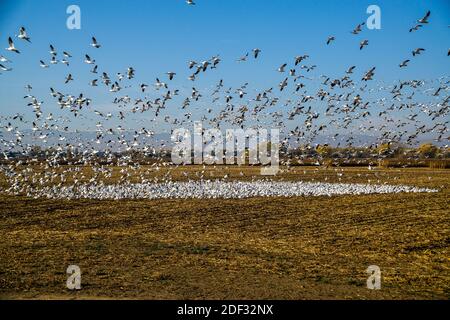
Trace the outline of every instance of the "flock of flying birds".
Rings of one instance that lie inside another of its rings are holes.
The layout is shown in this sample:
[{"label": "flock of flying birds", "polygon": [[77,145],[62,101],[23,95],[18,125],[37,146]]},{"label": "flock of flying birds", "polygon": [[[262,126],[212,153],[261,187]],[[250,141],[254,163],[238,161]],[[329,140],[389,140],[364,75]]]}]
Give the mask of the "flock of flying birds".
[{"label": "flock of flying birds", "polygon": [[[77,94],[67,93],[70,83],[77,80],[76,70],[67,73],[59,88],[49,88],[49,93],[55,105],[47,107],[41,99],[34,95],[32,85],[25,84],[27,107],[34,116],[29,121],[22,111],[10,116],[0,116],[0,127],[7,136],[1,137],[0,144],[1,155],[7,161],[14,152],[29,156],[35,144],[52,148],[53,152],[41,165],[48,171],[37,178],[31,174],[37,174],[29,167],[18,173],[15,168],[26,160],[3,166],[3,170],[11,180],[11,190],[26,190],[26,184],[44,185],[56,179],[63,184],[71,174],[74,182],[83,181],[84,174],[75,167],[63,173],[50,170],[62,160],[67,160],[67,151],[81,150],[82,163],[90,163],[100,153],[110,160],[115,152],[137,150],[148,155],[157,155],[158,148],[168,148],[168,141],[162,141],[155,145],[155,126],[160,120],[173,128],[185,126],[194,122],[192,105],[207,104],[221,108],[200,108],[201,120],[216,128],[227,127],[279,127],[284,135],[281,144],[285,147],[302,145],[313,149],[316,139],[325,137],[338,146],[353,146],[358,135],[376,136],[376,143],[405,143],[409,145],[417,144],[423,136],[432,136],[435,142],[446,143],[448,139],[449,81],[447,76],[432,80],[413,79],[400,81],[391,85],[378,84],[374,87],[369,86],[376,74],[376,66],[361,71],[355,66],[349,66],[339,78],[316,74],[317,65],[308,63],[312,58],[307,54],[295,56],[291,64],[283,63],[275,70],[284,76],[276,86],[251,93],[249,82],[237,87],[226,87],[223,78],[211,89],[202,90],[194,88],[183,98],[184,90],[173,88],[171,83],[178,73],[169,70],[164,77],[157,77],[153,84],[135,81],[136,70],[129,66],[125,72],[113,75],[101,69],[94,56],[85,54],[84,63],[91,66],[90,72],[95,79],[89,82],[90,87],[103,87],[106,94],[110,94],[113,107],[107,112],[95,110],[95,100],[82,93]],[[185,67],[190,73],[188,80],[194,82],[219,68],[222,61],[221,56],[217,55],[201,61],[190,60]],[[96,122],[95,138],[83,139],[82,134],[73,138],[70,126],[72,118],[90,117]],[[74,56],[66,51],[59,52],[54,45],[49,44],[49,61],[40,60],[39,64],[43,71],[60,63],[69,67]],[[126,129],[123,122],[137,113],[150,113],[149,125],[144,125],[139,129]],[[236,63],[246,63],[249,59],[258,60],[263,53],[261,49],[256,48],[236,59]],[[102,165],[92,167],[96,175],[89,181],[94,184],[100,176],[110,177],[113,171]],[[11,59],[0,54],[0,73],[14,73]],[[425,48],[412,48],[410,59],[406,59],[399,64],[400,69],[407,67],[410,60],[426,52]],[[18,56],[24,49],[9,36],[7,51]],[[429,23],[430,10],[408,31],[415,32]],[[22,43],[33,44],[26,28],[21,27],[16,38]],[[121,157],[122,166],[136,170],[128,153]],[[177,108],[173,103],[178,95],[181,102],[178,106],[176,116],[167,115],[164,110]],[[102,50],[102,45],[93,36],[90,45],[94,50]],[[123,92],[131,88],[137,88],[141,96],[133,97]],[[126,182],[131,175],[128,169],[123,169],[120,182]],[[363,32],[364,23],[360,23],[350,33],[357,35]],[[369,39],[364,39],[359,44],[360,51],[369,45]],[[57,116],[48,111],[58,105],[61,115]],[[329,35],[325,45],[331,45],[338,37]],[[295,128],[287,128],[286,121],[298,123]],[[420,96],[424,102],[415,102],[414,95]],[[26,142],[30,130],[33,142]],[[110,125],[112,119],[119,121],[119,125]],[[354,77],[356,71],[360,71],[361,77]],[[158,170],[159,165],[155,165],[149,170]],[[187,4],[195,5],[194,1],[186,0]]]}]

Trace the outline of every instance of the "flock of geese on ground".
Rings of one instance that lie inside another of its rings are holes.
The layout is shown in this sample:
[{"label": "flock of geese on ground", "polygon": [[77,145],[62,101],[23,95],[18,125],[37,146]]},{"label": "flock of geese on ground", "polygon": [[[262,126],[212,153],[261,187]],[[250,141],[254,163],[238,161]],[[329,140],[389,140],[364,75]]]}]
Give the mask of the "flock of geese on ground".
[{"label": "flock of geese on ground", "polygon": [[[34,170],[30,167],[20,167],[29,160],[21,160],[1,167],[11,183],[10,192],[29,192],[31,184],[43,186],[57,181],[60,187],[67,181],[69,174],[74,184],[85,182],[96,185],[103,178],[111,177],[112,169],[102,165],[92,165],[93,177],[89,179],[76,166],[63,172],[57,169],[61,160],[67,160],[67,152],[77,150],[83,159],[81,163],[93,163],[99,153],[111,160],[115,152],[136,150],[155,157],[159,149],[170,148],[167,140],[155,143],[157,126],[163,123],[171,128],[186,127],[199,120],[215,128],[234,127],[279,128],[284,135],[281,144],[285,148],[301,145],[309,149],[316,147],[318,139],[327,139],[329,143],[342,147],[355,146],[359,135],[376,136],[376,140],[365,147],[374,147],[379,143],[415,145],[424,137],[439,144],[446,144],[449,139],[448,131],[449,95],[448,76],[430,80],[422,79],[401,80],[393,84],[374,83],[377,69],[373,66],[367,70],[358,70],[357,66],[351,65],[338,77],[317,74],[318,65],[308,62],[314,59],[305,53],[292,58],[292,63],[283,62],[275,71],[283,76],[281,81],[272,87],[251,93],[251,85],[247,82],[237,87],[227,87],[224,79],[204,90],[195,87],[195,82],[220,68],[222,58],[218,55],[202,60],[189,60],[185,68],[190,74],[187,79],[193,83],[191,92],[171,86],[178,74],[170,70],[162,77],[156,77],[153,83],[136,81],[137,72],[132,66],[114,75],[102,69],[94,54],[84,54],[84,63],[90,66],[90,73],[94,79],[89,82],[90,86],[104,88],[105,93],[111,95],[112,107],[107,111],[96,110],[95,100],[82,93],[77,94],[69,93],[71,83],[77,79],[76,69],[68,72],[58,88],[48,88],[53,105],[48,105],[33,93],[32,84],[24,84],[25,111],[8,116],[0,116],[0,127],[5,135],[0,138],[0,152],[4,160],[10,160],[13,151],[30,156],[35,145],[51,147],[54,152],[40,165],[42,170]],[[49,61],[37,60],[43,71],[61,63],[69,68],[74,55],[66,51],[58,51],[55,45],[49,44]],[[32,46],[32,40],[25,27],[20,27],[16,42],[10,35],[6,49],[14,56],[26,50],[25,43]],[[95,121],[95,138],[83,139],[82,134],[73,136],[79,130],[71,130],[70,123],[75,117]],[[132,174],[140,166],[134,164],[129,153],[124,153],[120,159],[122,167],[119,183],[128,183]],[[0,81],[5,81],[7,74],[14,74],[12,58],[0,54]],[[248,63],[249,59],[258,60],[263,53],[262,49],[256,48],[235,59],[237,64]],[[426,52],[425,48],[411,48],[411,57],[401,62],[398,68],[406,68],[411,61]],[[417,32],[429,23],[431,14],[429,10],[408,32]],[[151,114],[150,119],[134,121],[134,129],[126,128],[125,121],[141,113]],[[90,45],[94,50],[103,50],[101,43],[93,36]],[[362,34],[365,23],[360,23],[350,32],[354,35]],[[133,88],[142,95],[134,97],[123,92]],[[361,51],[370,44],[365,38],[358,44]],[[338,37],[328,36],[325,46],[330,46]],[[153,164],[149,170],[158,170],[163,164]],[[298,123],[294,128],[289,128],[285,123]],[[187,5],[195,5],[194,1],[187,0]],[[57,116],[53,110],[56,105],[59,109]],[[196,111],[201,113],[200,119],[196,119]],[[112,119],[118,121],[119,125],[112,125]],[[32,114],[32,119],[28,119],[26,112]],[[199,105],[212,105],[203,109]],[[170,176],[164,176],[166,182],[170,180]],[[141,182],[149,181],[142,176]],[[357,71],[361,77],[354,77]],[[32,135],[32,142],[26,140]]]}]

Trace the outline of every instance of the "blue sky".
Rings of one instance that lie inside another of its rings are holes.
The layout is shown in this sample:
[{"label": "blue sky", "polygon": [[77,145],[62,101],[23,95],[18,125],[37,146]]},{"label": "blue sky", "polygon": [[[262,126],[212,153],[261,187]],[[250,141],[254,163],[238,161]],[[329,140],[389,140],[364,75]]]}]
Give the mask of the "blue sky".
[{"label": "blue sky", "polygon": [[[399,79],[435,79],[449,74],[450,58],[446,55],[450,45],[450,0],[369,1],[357,0],[330,1],[269,0],[197,0],[195,6],[188,6],[184,0],[84,1],[47,0],[38,1],[0,0],[0,52],[12,60],[13,72],[0,74],[0,114],[5,115],[23,112],[26,108],[23,97],[26,93],[24,86],[29,83],[33,86],[33,94],[46,102],[44,112],[59,112],[49,96],[49,87],[74,94],[82,92],[93,99],[97,109],[108,110],[112,96],[100,88],[88,88],[87,83],[94,78],[89,72],[90,67],[82,62],[85,53],[89,54],[97,60],[100,71],[106,70],[110,75],[125,71],[131,65],[136,71],[136,83],[153,84],[156,77],[166,80],[165,71],[178,72],[171,86],[189,91],[193,84],[186,79],[190,72],[187,67],[188,60],[203,61],[218,53],[223,61],[217,69],[202,76],[194,85],[201,90],[209,88],[223,78],[227,87],[236,87],[248,81],[253,89],[274,87],[286,76],[275,71],[284,62],[292,64],[295,55],[310,54],[309,64],[318,64],[316,75],[341,76],[349,66],[356,64],[358,77],[372,66],[377,66],[376,80],[390,83]],[[381,30],[364,30],[358,35],[349,34],[354,27],[367,19],[366,9],[371,3],[381,7]],[[39,59],[49,62],[50,56],[48,47],[51,42],[59,52],[69,51],[74,57],[69,68],[60,64],[43,71],[39,66]],[[20,56],[3,50],[7,45],[7,38],[16,34],[23,24],[34,42],[30,44],[15,39],[16,46],[21,50]],[[71,3],[81,7],[81,30],[66,29],[67,8]],[[430,24],[415,33],[407,32],[427,10],[431,10]],[[256,47],[263,50],[259,59],[237,64],[236,59]],[[103,46],[100,50],[89,47],[90,38],[93,34]],[[411,59],[411,50],[418,47],[426,48],[426,52],[417,58]],[[63,84],[64,78],[70,71],[76,80],[68,85]],[[358,44],[362,39],[369,39],[369,46],[360,52]],[[406,58],[412,60],[408,68],[398,68],[398,64]],[[328,35],[335,35],[336,41],[329,46],[325,44]]]}]

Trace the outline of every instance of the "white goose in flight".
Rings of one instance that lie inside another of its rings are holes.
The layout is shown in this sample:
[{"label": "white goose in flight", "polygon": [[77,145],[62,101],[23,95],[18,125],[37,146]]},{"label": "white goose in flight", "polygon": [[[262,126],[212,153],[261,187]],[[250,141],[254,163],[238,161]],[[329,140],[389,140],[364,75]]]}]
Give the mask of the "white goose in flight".
[{"label": "white goose in flight", "polygon": [[90,69],[90,72],[96,74],[97,73],[97,69],[98,67],[96,64],[91,71]]},{"label": "white goose in flight", "polygon": [[19,55],[20,51],[15,48],[14,43],[11,37],[9,37],[8,40],[9,47],[7,48],[6,49],[6,50],[18,53]]},{"label": "white goose in flight", "polygon": [[408,63],[410,60],[408,59],[406,60],[405,60],[400,64],[399,65],[400,68],[405,67],[406,67]]},{"label": "white goose in flight", "polygon": [[335,37],[333,36],[329,36],[326,43],[328,45],[333,41],[335,40]]},{"label": "white goose in flight", "polygon": [[243,62],[247,61],[247,58],[249,54],[248,52],[243,56],[242,56],[235,61],[239,62]]},{"label": "white goose in flight", "polygon": [[12,69],[13,68],[8,68],[1,64],[0,65],[0,69],[4,71],[11,71]]},{"label": "white goose in flight", "polygon": [[412,54],[413,56],[420,55],[421,52],[426,50],[423,48],[416,48],[416,49],[412,51]]},{"label": "white goose in flight", "polygon": [[90,55],[87,55],[86,53],[84,62],[88,64],[94,64],[95,62],[96,61],[92,59],[88,56]]},{"label": "white goose in flight", "polygon": [[167,72],[166,74],[168,75],[169,79],[170,80],[174,79],[172,78],[177,74],[174,72]]},{"label": "white goose in flight", "polygon": [[349,69],[345,72],[348,74],[354,73],[353,72],[353,71],[356,66],[353,66],[349,67]]},{"label": "white goose in flight", "polygon": [[190,70],[191,69],[198,63],[194,61],[189,61],[188,65]]},{"label": "white goose in flight", "polygon": [[99,45],[95,37],[92,37],[92,41],[91,46],[95,48],[99,48],[101,47],[100,43]]},{"label": "white goose in flight", "polygon": [[428,23],[428,19],[431,13],[432,12],[428,11],[423,18],[422,18],[416,21],[421,24],[426,24]]},{"label": "white goose in flight", "polygon": [[285,62],[283,65],[282,65],[278,68],[278,72],[282,73],[286,71],[284,70],[287,65]]},{"label": "white goose in flight", "polygon": [[256,60],[258,56],[261,51],[259,48],[255,48],[254,50],[253,48],[254,57]]},{"label": "white goose in flight", "polygon": [[11,62],[11,61],[2,55],[0,55],[0,62]]},{"label": "white goose in flight", "polygon": [[66,85],[69,81],[73,81],[74,80],[71,74],[70,74],[66,77],[65,82]]},{"label": "white goose in flight", "polygon": [[50,54],[54,55],[55,57],[57,54],[57,52],[53,45],[50,44],[49,48],[50,46]]},{"label": "white goose in flight", "polygon": [[351,30],[351,33],[356,35],[357,34],[361,32],[362,30],[362,26],[366,25],[365,24],[365,22],[358,24],[352,32]]},{"label": "white goose in flight", "polygon": [[368,40],[364,40],[360,42],[360,50],[361,50],[366,46],[369,44]]},{"label": "white goose in flight", "polygon": [[156,81],[155,86],[157,90],[158,90],[163,87],[167,89],[168,88],[167,84],[160,81],[159,78],[156,78]]},{"label": "white goose in flight", "polygon": [[25,28],[23,27],[22,26],[19,30],[19,35],[17,37],[20,39],[27,41],[31,43],[30,38],[27,34]]},{"label": "white goose in flight", "polygon": [[44,61],[40,60],[40,66],[43,68],[48,68],[49,67]]}]

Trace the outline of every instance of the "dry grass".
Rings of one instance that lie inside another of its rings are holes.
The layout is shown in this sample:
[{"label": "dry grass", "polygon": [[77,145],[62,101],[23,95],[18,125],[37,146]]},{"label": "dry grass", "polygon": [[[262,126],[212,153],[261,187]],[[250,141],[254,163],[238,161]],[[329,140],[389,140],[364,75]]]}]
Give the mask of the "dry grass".
[{"label": "dry grass", "polygon": [[382,168],[412,168],[427,167],[433,169],[446,169],[450,168],[450,159],[427,159],[417,160],[395,159],[385,159],[383,160],[379,160],[377,164]]},{"label": "dry grass", "polygon": [[[317,168],[296,167],[275,178],[286,180],[396,183],[438,188],[441,192],[428,194],[396,194],[330,197],[256,198],[241,200],[141,200],[101,201],[92,200],[59,201],[0,195],[0,296],[4,298],[63,298],[214,299],[371,299],[391,298],[396,299],[448,299],[450,294],[449,249],[449,202],[450,170],[418,169]],[[231,179],[250,179],[260,173],[257,167],[191,167],[183,168],[192,179],[202,171],[205,177],[215,178],[227,173]],[[82,291],[74,292],[66,289],[66,267],[71,264],[78,264],[82,271]],[[374,291],[366,289],[366,268],[373,264],[380,266],[382,273],[382,290]],[[171,169],[175,180],[187,179],[179,169]],[[168,169],[148,174],[163,177]]]}]

